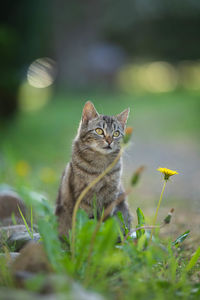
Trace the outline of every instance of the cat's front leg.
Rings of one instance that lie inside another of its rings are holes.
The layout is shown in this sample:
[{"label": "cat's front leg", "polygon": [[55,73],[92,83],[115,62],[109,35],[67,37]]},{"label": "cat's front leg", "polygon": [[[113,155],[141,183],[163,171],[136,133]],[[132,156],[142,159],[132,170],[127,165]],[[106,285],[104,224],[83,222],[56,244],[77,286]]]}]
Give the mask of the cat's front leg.
[{"label": "cat's front leg", "polygon": [[67,235],[68,237],[69,231],[70,229],[71,231],[72,219],[72,212],[66,207],[57,205],[59,206],[56,207],[56,211],[55,213],[58,218],[58,228],[59,236],[62,237]]},{"label": "cat's front leg", "polygon": [[[130,230],[131,226],[132,217],[130,212],[129,209],[128,205],[124,197],[123,201],[122,201],[117,205],[116,206],[114,209],[113,214],[115,216],[117,216],[118,212],[121,212],[122,214],[125,226]],[[119,196],[124,194],[121,194],[117,197],[121,197]],[[122,227],[122,231],[124,232],[124,230]]]},{"label": "cat's front leg", "polygon": [[64,235],[68,235],[70,230],[72,226],[72,217],[74,206],[74,201],[72,188],[73,176],[71,164],[68,164],[64,172],[62,177],[58,195],[56,203],[56,208],[55,215],[57,216],[58,222],[58,228],[59,236],[61,237]]}]

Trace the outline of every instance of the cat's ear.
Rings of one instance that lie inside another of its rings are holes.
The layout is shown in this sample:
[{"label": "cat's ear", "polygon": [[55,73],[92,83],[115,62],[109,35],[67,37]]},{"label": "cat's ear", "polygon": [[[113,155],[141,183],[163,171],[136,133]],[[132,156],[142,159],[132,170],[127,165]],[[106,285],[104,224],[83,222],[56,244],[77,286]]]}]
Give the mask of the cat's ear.
[{"label": "cat's ear", "polygon": [[90,120],[91,120],[99,116],[99,115],[94,106],[92,103],[93,102],[87,101],[85,104],[84,109],[83,107],[82,120],[85,124],[86,123]]},{"label": "cat's ear", "polygon": [[129,114],[130,110],[130,108],[127,109],[120,113],[121,114],[116,115],[117,120],[120,122],[123,127],[124,128],[125,128]]}]

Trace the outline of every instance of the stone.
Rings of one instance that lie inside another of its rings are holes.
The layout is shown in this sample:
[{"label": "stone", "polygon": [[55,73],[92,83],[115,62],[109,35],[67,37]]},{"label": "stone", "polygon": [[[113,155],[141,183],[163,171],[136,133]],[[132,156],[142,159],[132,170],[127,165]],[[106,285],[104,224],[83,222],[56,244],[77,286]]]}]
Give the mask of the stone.
[{"label": "stone", "polygon": [[[19,290],[15,290],[3,288],[0,288],[0,300],[21,300],[26,299],[55,300],[67,300],[65,299],[74,300],[106,300],[103,296],[93,291],[87,290],[78,283],[75,282],[67,276],[65,275],[51,274],[47,275],[43,277],[43,283],[35,293],[29,291],[21,290],[25,285],[18,285],[21,289]],[[29,280],[34,279],[35,274],[27,272],[21,272],[21,278],[24,278],[24,280]],[[22,293],[18,292],[21,291]]]},{"label": "stone", "polygon": [[32,239],[28,232],[14,232],[6,241],[6,243],[10,249],[11,248],[14,247],[15,251],[19,251],[28,243],[32,241],[36,242],[39,241],[40,237],[39,233],[33,233],[33,237]]},{"label": "stone", "polygon": [[[2,287],[0,289],[0,299],[3,300],[42,300],[64,300],[67,298],[62,295],[59,298],[59,295],[39,295],[38,293],[34,293],[29,291],[23,290],[13,289]],[[71,298],[70,300],[72,300]]]},{"label": "stone", "polygon": [[0,239],[5,238],[3,239],[7,239],[11,236],[17,233],[22,233],[26,234],[27,232],[26,226],[24,225],[11,225],[7,226],[4,226],[0,227]]},{"label": "stone", "polygon": [[12,247],[12,250],[18,251],[27,243],[32,240],[37,241],[40,239],[40,235],[34,231],[33,232],[33,240],[30,236],[27,230],[25,225],[9,225],[11,226],[6,226],[0,227],[0,249],[1,247],[1,246],[6,244],[11,250]]},{"label": "stone", "polygon": [[33,232],[33,240],[30,236],[27,230],[25,225],[9,225],[11,226],[6,226],[0,227],[0,246],[5,244],[8,245],[9,248],[15,249],[15,251],[19,251],[25,244],[32,240],[34,241],[38,241],[40,239],[40,235],[34,231]]},{"label": "stone", "polygon": [[19,255],[19,253],[17,252],[11,252],[7,253],[0,253],[0,259],[3,258],[5,258],[7,260],[14,261]]},{"label": "stone", "polygon": [[11,267],[14,275],[20,272],[34,273],[43,272],[49,272],[53,271],[48,260],[46,253],[45,253],[43,245],[35,242],[31,241],[22,249],[21,248],[20,254],[14,261]]},{"label": "stone", "polygon": [[11,190],[6,190],[6,189],[0,191],[0,225],[11,225],[13,224],[12,217],[13,213],[15,215],[15,219],[18,225],[19,224],[23,224],[23,221],[20,214],[18,207],[19,206],[21,211],[25,218],[26,218],[26,209],[25,205],[23,201],[18,194]]}]

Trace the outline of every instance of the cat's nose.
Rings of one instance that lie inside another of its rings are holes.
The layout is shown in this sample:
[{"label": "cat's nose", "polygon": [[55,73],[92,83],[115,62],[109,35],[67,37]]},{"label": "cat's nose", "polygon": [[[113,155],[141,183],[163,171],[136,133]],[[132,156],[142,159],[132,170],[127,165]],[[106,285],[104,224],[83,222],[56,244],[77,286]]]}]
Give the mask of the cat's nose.
[{"label": "cat's nose", "polygon": [[109,145],[112,143],[112,138],[109,136],[108,137],[107,135],[106,140]]}]

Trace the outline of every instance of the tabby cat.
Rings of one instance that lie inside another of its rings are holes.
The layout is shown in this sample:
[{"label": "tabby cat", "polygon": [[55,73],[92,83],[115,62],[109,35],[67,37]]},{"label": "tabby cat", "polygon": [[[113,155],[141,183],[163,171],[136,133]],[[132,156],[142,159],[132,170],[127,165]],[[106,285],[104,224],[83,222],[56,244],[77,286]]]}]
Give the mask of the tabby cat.
[{"label": "tabby cat", "polygon": [[[71,161],[66,167],[62,177],[56,204],[56,214],[58,218],[60,236],[67,234],[71,228],[72,222],[72,216],[75,203],[80,194],[89,184],[95,178],[104,171],[107,166],[111,164],[118,154],[120,150],[120,142],[123,137],[126,124],[129,112],[129,108],[117,115],[113,116],[99,115],[92,103],[89,100],[84,106],[81,120],[77,135],[73,144],[72,157]],[[99,181],[86,195],[81,202],[80,207],[85,210],[90,218],[92,218],[94,211],[93,207],[95,195],[96,199],[97,216],[100,217],[102,212],[121,195],[125,195],[121,183],[122,163],[121,158],[110,172]],[[119,210],[122,213],[126,226],[130,228],[131,217],[126,200],[124,196],[121,202],[112,210],[111,215],[116,215]]]}]

